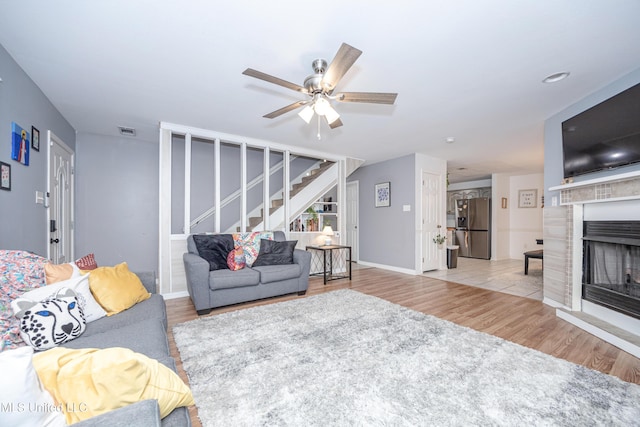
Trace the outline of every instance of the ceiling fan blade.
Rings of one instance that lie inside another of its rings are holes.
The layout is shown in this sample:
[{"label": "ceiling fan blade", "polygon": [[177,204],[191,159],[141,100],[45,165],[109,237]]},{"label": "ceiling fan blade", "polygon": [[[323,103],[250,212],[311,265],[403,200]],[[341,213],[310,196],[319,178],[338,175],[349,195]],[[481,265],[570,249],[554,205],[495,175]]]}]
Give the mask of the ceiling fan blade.
[{"label": "ceiling fan blade", "polygon": [[323,89],[330,93],[335,87],[341,79],[351,67],[362,53],[363,52],[345,43],[342,43],[337,53],[324,74],[321,84]]},{"label": "ceiling fan blade", "polygon": [[339,118],[334,121],[335,122],[329,123],[328,123],[330,128],[333,129],[334,129],[343,125],[342,121]]},{"label": "ceiling fan blade", "polygon": [[389,104],[394,104],[398,93],[386,93],[364,92],[342,92],[335,95],[335,100],[341,102],[357,102],[366,103]]},{"label": "ceiling fan blade", "polygon": [[308,100],[306,101],[299,101],[272,112],[265,115],[262,117],[272,119],[309,103],[310,101]]},{"label": "ceiling fan blade", "polygon": [[273,76],[267,74],[250,68],[247,68],[242,74],[249,76],[266,81],[270,83],[276,84],[296,91],[304,93],[308,93],[307,89],[301,86]]}]

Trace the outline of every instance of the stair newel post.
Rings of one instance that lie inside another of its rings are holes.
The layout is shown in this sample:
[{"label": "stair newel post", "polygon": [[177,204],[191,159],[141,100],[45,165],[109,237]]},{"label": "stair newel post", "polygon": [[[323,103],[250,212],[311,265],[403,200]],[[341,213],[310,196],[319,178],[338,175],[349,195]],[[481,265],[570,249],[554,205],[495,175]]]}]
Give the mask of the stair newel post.
[{"label": "stair newel post", "polygon": [[283,174],[283,215],[284,219],[283,224],[283,230],[288,237],[289,229],[288,224],[291,222],[290,211],[290,150],[285,150],[283,154],[283,161],[284,165]]},{"label": "stair newel post", "polygon": [[216,233],[219,233],[221,229],[221,184],[220,180],[221,174],[221,143],[219,138],[215,138],[214,143],[214,175],[215,179],[214,186],[214,205],[216,209],[214,219],[214,229]]},{"label": "stair newel post", "polygon": [[247,228],[247,197],[246,193],[247,179],[247,145],[244,141],[240,146],[241,150],[241,175],[240,180],[241,198],[241,217],[240,226],[242,232],[246,232]]},{"label": "stair newel post", "polygon": [[270,196],[269,192],[270,184],[270,146],[265,146],[263,152],[263,160],[264,158],[263,171],[263,230],[270,230]]}]

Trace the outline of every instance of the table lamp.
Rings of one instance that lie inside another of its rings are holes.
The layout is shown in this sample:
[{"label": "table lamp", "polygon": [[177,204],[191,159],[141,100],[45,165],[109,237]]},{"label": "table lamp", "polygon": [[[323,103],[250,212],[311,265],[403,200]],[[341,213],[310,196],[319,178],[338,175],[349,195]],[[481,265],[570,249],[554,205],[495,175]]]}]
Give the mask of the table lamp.
[{"label": "table lamp", "polygon": [[334,234],[331,225],[326,225],[323,229],[322,233],[326,236],[325,239],[325,245],[328,246],[332,244],[331,236],[335,235]]}]

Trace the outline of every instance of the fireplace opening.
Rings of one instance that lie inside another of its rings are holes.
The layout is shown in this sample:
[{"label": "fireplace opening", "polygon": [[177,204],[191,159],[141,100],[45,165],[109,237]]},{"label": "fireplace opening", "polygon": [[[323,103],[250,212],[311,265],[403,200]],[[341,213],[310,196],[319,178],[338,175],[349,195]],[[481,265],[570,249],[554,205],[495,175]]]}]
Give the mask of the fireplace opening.
[{"label": "fireplace opening", "polygon": [[583,233],[584,256],[583,261],[583,299],[635,318],[640,319],[640,221],[585,221]]}]

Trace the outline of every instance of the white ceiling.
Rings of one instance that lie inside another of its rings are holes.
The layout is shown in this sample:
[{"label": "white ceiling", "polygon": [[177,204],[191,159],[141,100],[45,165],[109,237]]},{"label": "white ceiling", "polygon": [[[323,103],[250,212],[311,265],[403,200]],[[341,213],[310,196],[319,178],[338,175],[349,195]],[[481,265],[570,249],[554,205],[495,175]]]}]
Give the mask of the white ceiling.
[{"label": "white ceiling", "polygon": [[[137,128],[138,138],[156,141],[159,120],[341,154],[375,162],[416,152],[448,160],[452,183],[485,177],[494,172],[523,174],[543,171],[543,120],[640,66],[640,0],[431,0],[419,1],[325,0],[315,3],[298,1],[126,0],[0,0],[0,42],[78,132],[117,135],[117,125]],[[398,92],[395,106],[345,103],[335,105],[345,126],[331,130],[323,123],[321,142],[316,138],[317,126],[305,124],[294,111],[271,121],[261,116],[306,96],[241,74],[247,66],[301,85],[312,71],[310,62],[319,57],[330,61],[343,41],[364,52],[340,83],[335,91]],[[571,71],[570,78],[554,84],[542,84],[543,77],[561,71]],[[453,144],[445,143],[447,136],[456,138]]]}]

